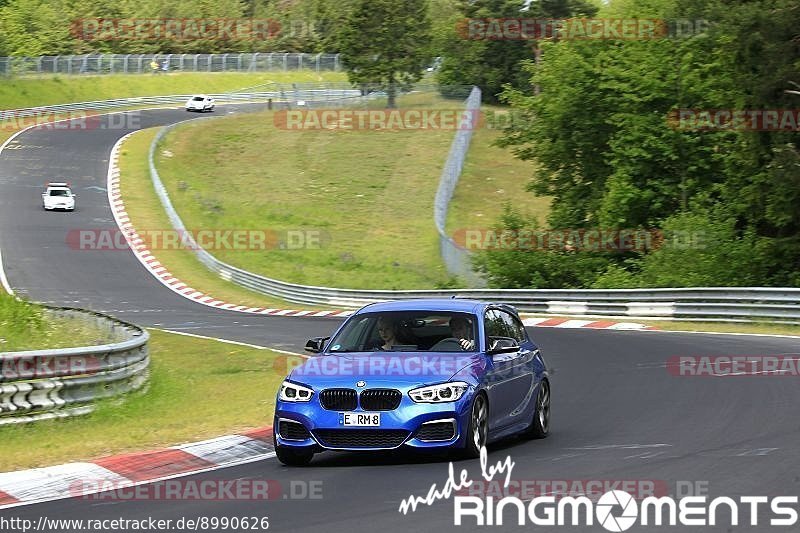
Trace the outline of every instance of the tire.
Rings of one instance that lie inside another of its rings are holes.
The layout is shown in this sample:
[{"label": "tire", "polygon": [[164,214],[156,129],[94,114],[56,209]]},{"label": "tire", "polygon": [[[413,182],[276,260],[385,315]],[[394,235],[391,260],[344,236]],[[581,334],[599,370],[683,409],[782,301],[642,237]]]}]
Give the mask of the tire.
[{"label": "tire", "polygon": [[309,464],[313,458],[314,452],[303,450],[301,451],[282,446],[277,443],[277,439],[273,433],[273,439],[274,447],[278,460],[283,464],[287,466],[305,466]]},{"label": "tire", "polygon": [[470,414],[470,421],[467,430],[465,446],[461,455],[465,458],[478,458],[482,447],[486,445],[488,433],[488,414],[489,408],[486,396],[480,393],[475,396]]},{"label": "tire", "polygon": [[548,380],[543,380],[540,385],[536,401],[536,408],[533,415],[533,419],[529,428],[524,435],[527,439],[540,439],[545,438],[549,435],[550,425],[550,388]]}]

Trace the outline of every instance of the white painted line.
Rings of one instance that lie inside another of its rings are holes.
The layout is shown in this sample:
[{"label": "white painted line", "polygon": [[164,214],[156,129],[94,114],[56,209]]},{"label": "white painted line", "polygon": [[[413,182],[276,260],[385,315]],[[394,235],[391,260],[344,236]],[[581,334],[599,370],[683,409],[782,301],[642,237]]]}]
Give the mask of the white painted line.
[{"label": "white painted line", "polygon": [[7,293],[13,296],[14,293],[7,279],[6,275],[4,271],[2,257],[2,251],[0,248],[0,282]]},{"label": "white painted line", "polygon": [[247,343],[214,337],[207,336],[168,329],[154,328],[147,328],[158,331],[207,340],[212,340],[228,344],[236,345],[263,350],[269,350],[288,355],[301,356],[299,357],[310,358],[311,356],[303,354],[284,350],[266,346]]},{"label": "white painted line", "polygon": [[[0,251],[0,283],[3,287],[6,292],[11,295],[15,295],[8,281],[3,267],[2,256],[1,249]],[[3,150],[20,135],[32,128],[36,127],[36,125],[31,125],[17,132],[8,138],[0,147],[0,154],[2,154]]]}]

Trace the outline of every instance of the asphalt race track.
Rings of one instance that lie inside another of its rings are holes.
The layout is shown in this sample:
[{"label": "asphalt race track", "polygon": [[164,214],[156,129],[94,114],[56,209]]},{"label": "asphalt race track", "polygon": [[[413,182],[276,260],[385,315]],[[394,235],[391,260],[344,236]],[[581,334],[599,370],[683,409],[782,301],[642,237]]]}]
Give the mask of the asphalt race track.
[{"label": "asphalt race track", "polygon": [[[0,243],[6,275],[15,291],[35,301],[98,310],[145,325],[249,342],[285,349],[302,350],[301,339],[309,333],[322,334],[330,330],[332,323],[327,319],[301,321],[275,320],[269,332],[262,329],[263,318],[236,312],[221,312],[195,304],[166,289],[149,274],[130,251],[79,250],[67,244],[69,230],[117,229],[107,200],[106,185],[109,152],[116,141],[132,131],[197,118],[198,114],[185,112],[182,108],[127,113],[130,119],[124,120],[117,115],[103,116],[95,129],[33,129],[16,138],[0,155]],[[41,194],[45,181],[70,181],[77,197],[75,213],[45,212],[41,207]],[[219,106],[214,113],[243,112],[264,107],[263,106]]]},{"label": "asphalt race track", "polygon": [[[677,377],[665,368],[669,357],[689,355],[769,355],[799,353],[797,339],[750,336],[531,328],[552,369],[553,404],[552,435],[541,441],[512,440],[489,447],[489,464],[511,457],[514,462],[513,480],[594,480],[651,482],[675,495],[677,486],[706,487],[708,496],[797,496],[800,491],[800,427],[798,378],[789,376]],[[255,316],[210,308],[187,300],[166,289],[143,268],[130,251],[94,252],[71,250],[64,237],[70,229],[115,228],[105,191],[108,154],[116,140],[133,129],[99,129],[85,131],[31,130],[16,138],[20,147],[0,153],[0,244],[6,273],[12,288],[34,300],[104,311],[145,326],[154,326],[298,351],[308,337],[329,333],[336,320]],[[282,488],[276,500],[166,501],[62,500],[0,511],[0,517],[171,519],[209,517],[269,517],[270,531],[412,531],[475,530],[474,521],[455,529],[452,502],[446,499],[404,515],[398,512],[400,501],[411,495],[425,496],[433,482],[441,487],[447,478],[447,464],[434,456],[319,454],[309,467],[290,469],[271,459],[183,479],[273,480]],[[73,214],[43,212],[39,195],[45,180],[69,179],[78,197],[78,209]],[[742,506],[739,525],[732,528],[726,512],[716,527],[661,527],[669,531],[772,531],[762,515],[759,527],[749,527],[749,508]],[[139,112],[141,128],[193,118],[180,109]],[[550,531],[606,531],[600,526],[518,527],[509,512],[503,529]],[[321,497],[292,499],[289,488],[305,484],[320,487]],[[467,468],[471,479],[481,478],[478,462],[455,462],[455,469]],[[637,524],[630,531],[648,530]],[[265,412],[265,426],[272,421]]]}]

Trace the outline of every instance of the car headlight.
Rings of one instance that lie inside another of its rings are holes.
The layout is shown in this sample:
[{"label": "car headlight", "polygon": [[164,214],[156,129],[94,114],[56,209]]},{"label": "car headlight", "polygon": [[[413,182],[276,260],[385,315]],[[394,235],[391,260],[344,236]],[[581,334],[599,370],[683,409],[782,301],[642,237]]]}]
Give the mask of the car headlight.
[{"label": "car headlight", "polygon": [[414,402],[421,403],[439,403],[456,401],[461,398],[470,385],[464,382],[457,381],[438,384],[419,388],[409,391],[409,395]]},{"label": "car headlight", "polygon": [[295,402],[309,402],[313,395],[313,389],[287,381],[284,381],[281,386],[279,397],[280,401]]}]

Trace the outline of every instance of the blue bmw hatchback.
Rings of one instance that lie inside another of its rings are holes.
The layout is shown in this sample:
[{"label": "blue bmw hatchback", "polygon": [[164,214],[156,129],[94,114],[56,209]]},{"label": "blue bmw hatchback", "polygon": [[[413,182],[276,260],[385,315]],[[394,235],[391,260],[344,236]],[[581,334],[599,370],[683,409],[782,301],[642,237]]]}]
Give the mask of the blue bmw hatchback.
[{"label": "blue bmw hatchback", "polygon": [[308,465],[315,453],[326,450],[387,450],[401,448],[453,450],[466,457],[476,457],[487,443],[516,434],[535,439],[548,436],[550,419],[550,383],[546,364],[538,347],[532,342],[515,310],[508,305],[453,299],[397,301],[367,305],[349,317],[331,337],[310,339],[305,349],[316,354],[288,375],[278,392],[274,424],[275,451],[279,460],[286,465]]}]

